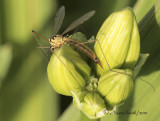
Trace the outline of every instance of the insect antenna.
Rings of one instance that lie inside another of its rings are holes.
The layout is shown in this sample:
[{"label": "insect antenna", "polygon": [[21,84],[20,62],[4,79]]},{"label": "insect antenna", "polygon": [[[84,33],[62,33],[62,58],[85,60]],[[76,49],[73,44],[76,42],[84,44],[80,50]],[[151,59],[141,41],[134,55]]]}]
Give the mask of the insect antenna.
[{"label": "insect antenna", "polygon": [[[46,41],[49,42],[48,39],[47,39],[43,36],[37,32],[36,33],[33,29],[32,31],[32,33],[36,39],[37,37],[36,38],[35,33],[37,35]],[[39,39],[37,39],[37,40],[38,40]]]},{"label": "insect antenna", "polygon": [[[48,56],[47,52],[44,49],[46,48],[49,48],[49,47],[42,47],[41,44],[38,40],[37,36],[36,35],[40,36],[42,38],[48,41],[46,38],[41,35],[33,30],[32,30],[32,33],[35,38],[38,44],[39,44],[39,47],[36,47],[42,56],[45,58],[46,61],[49,62],[49,61],[42,53],[39,49],[42,49],[43,51]],[[35,35],[35,34],[37,34]]]},{"label": "insect antenna", "polygon": [[[98,39],[97,41],[99,45],[103,55],[108,66],[110,71],[122,74],[130,76],[131,75],[120,72],[112,70],[111,67],[110,67],[108,62],[103,51],[99,41]],[[136,78],[142,81],[143,81],[151,86],[155,93],[155,90],[154,86],[145,80],[138,77]]]}]

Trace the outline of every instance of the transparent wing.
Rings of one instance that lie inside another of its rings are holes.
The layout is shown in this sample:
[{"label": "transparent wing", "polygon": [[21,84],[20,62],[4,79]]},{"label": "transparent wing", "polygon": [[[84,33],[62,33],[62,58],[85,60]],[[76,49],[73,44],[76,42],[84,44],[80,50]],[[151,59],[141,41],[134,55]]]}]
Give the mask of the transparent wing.
[{"label": "transparent wing", "polygon": [[63,5],[62,8],[61,6],[56,14],[55,21],[54,31],[54,35],[56,35],[58,32],[62,24],[63,20],[65,16],[65,8]]},{"label": "transparent wing", "polygon": [[95,11],[91,11],[85,14],[81,17],[73,22],[72,24],[68,26],[66,30],[62,33],[62,35],[74,29],[85,22],[86,21],[95,14]]}]

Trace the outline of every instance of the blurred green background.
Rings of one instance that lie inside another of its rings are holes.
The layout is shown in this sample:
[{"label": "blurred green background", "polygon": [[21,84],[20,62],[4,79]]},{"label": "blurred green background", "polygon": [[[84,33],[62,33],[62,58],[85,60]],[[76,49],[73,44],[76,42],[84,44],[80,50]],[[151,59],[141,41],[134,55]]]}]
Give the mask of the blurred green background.
[{"label": "blurred green background", "polygon": [[[32,29],[37,31],[47,38],[51,37],[54,29],[54,19],[56,11],[60,6],[64,5],[66,9],[66,14],[64,22],[61,29],[61,32],[74,20],[90,10],[96,10],[96,15],[80,27],[87,36],[89,38],[97,33],[100,27],[109,14],[128,6],[133,7],[139,24],[141,37],[141,52],[146,53],[150,53],[150,57],[140,74],[143,78],[151,83],[157,90],[154,94],[151,88],[143,82],[139,82],[133,95],[126,104],[129,110],[135,102],[132,100],[136,100],[139,109],[143,108],[142,104],[151,98],[150,103],[145,105],[150,106],[145,110],[152,110],[150,117],[153,113],[154,109],[156,110],[154,121],[158,121],[160,112],[157,108],[158,103],[153,101],[160,99],[156,92],[158,91],[160,74],[159,70],[160,68],[160,29],[159,27],[160,23],[160,6],[158,2],[157,8],[153,7],[149,14],[142,20],[141,20],[155,3],[160,0],[87,0],[78,0],[80,1],[72,0],[1,0],[0,3],[0,121],[55,121],[63,113],[65,109],[71,102],[73,98],[58,95],[52,88],[47,78],[47,62],[45,59],[36,48],[38,45],[32,34]],[[79,120],[79,113],[73,106],[69,109],[71,113],[63,114],[64,118],[60,118],[59,121],[69,118],[74,113],[73,121]],[[128,116],[124,117],[117,116],[115,117],[107,116],[101,120],[138,120],[140,119],[138,118]],[[141,117],[140,120],[152,119],[154,118],[145,116],[147,117]],[[140,94],[139,93],[144,87],[144,91]],[[146,94],[150,93],[147,97]],[[146,98],[143,98],[144,94]],[[142,97],[143,101],[140,101]]]}]

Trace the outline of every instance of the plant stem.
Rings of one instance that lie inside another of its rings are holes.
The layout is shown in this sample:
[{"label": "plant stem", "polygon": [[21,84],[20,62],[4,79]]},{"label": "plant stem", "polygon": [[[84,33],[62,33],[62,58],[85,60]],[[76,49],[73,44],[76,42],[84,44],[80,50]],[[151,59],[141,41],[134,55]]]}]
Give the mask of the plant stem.
[{"label": "plant stem", "polygon": [[89,119],[81,110],[81,121],[100,121],[100,119]]}]

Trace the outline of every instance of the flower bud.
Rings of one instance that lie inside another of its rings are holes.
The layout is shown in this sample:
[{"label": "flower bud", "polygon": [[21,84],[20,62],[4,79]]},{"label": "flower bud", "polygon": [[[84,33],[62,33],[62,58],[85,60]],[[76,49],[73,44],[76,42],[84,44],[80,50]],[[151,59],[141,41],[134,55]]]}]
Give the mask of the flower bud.
[{"label": "flower bud", "polygon": [[[105,112],[103,113],[100,112],[106,111],[106,107],[105,103],[103,99],[99,94],[94,92],[92,92],[88,93],[84,98],[84,101],[82,103],[82,110],[89,118],[94,119],[101,117],[105,115]],[[102,115],[99,115],[100,114]]]},{"label": "flower bud", "polygon": [[125,70],[119,69],[115,69],[113,70],[117,72],[110,71],[106,71],[100,78],[98,84],[98,92],[101,94],[105,101],[107,105],[108,106],[110,107],[115,106],[119,104],[124,102],[130,95],[133,91],[134,86],[133,79],[134,81],[134,76],[132,71],[128,69],[123,69]]},{"label": "flower bud", "polygon": [[[102,75],[105,71],[109,70],[109,68],[106,61],[107,60],[111,68],[116,68],[133,69],[133,68],[137,62],[138,58],[139,58],[140,46],[140,40],[139,31],[137,25],[135,16],[131,8],[128,7],[128,8],[122,10],[111,14],[105,21],[99,31],[96,37],[97,40],[99,40],[95,43],[94,50],[104,69],[104,70],[99,67],[98,65],[94,64],[94,67],[98,75]],[[104,56],[103,54],[104,52]]]},{"label": "flower bud", "polygon": [[71,91],[77,92],[82,90],[85,86],[87,81],[89,80],[90,74],[90,69],[87,63],[81,59],[80,55],[70,47],[66,45],[60,48],[55,50],[50,59],[47,70],[49,80],[51,84],[55,91],[61,94],[70,96],[71,94],[72,96]]}]

